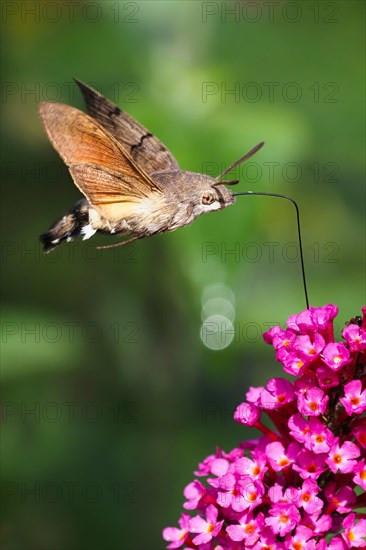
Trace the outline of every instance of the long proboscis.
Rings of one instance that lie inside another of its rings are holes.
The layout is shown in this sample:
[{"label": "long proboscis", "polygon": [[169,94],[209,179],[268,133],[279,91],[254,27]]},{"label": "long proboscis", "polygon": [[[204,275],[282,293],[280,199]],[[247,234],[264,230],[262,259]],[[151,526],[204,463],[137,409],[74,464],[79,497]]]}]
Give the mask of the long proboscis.
[{"label": "long proboscis", "polygon": [[[258,144],[243,156],[226,169],[218,176],[214,179],[217,181],[220,181],[222,177],[239,165],[246,161],[247,160],[263,147],[264,143],[265,142],[261,142]],[[229,183],[225,182],[221,182],[226,185]]]},{"label": "long proboscis", "polygon": [[289,201],[294,205],[296,212],[297,224],[297,228],[299,244],[300,259],[302,274],[304,292],[307,309],[309,309],[309,304],[307,288],[305,272],[304,260],[301,234],[300,215],[298,206],[296,202],[292,197],[285,195],[272,193],[262,192],[255,192],[249,191],[247,192],[242,192],[234,193],[233,196],[251,195],[258,196],[267,196],[280,198],[285,199]]}]

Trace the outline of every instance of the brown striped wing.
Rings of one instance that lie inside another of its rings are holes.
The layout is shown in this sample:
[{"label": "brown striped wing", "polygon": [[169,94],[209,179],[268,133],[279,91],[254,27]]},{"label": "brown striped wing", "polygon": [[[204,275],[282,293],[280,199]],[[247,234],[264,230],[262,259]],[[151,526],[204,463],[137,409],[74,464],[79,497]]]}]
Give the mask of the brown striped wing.
[{"label": "brown striped wing", "polygon": [[176,160],[172,154],[162,142],[137,121],[132,117],[123,111],[112,102],[90,87],[80,81],[76,80],[85,101],[89,115],[99,122],[122,146],[131,156],[136,163],[148,174],[156,171],[167,170],[178,170],[179,166]]},{"label": "brown striped wing", "polygon": [[39,109],[47,134],[52,144],[68,167],[75,183],[91,204],[107,219],[119,219],[125,216],[130,207],[135,207],[137,203],[155,194],[162,195],[162,190],[144,171],[98,121],[75,108],[67,105],[56,103],[41,103]]}]

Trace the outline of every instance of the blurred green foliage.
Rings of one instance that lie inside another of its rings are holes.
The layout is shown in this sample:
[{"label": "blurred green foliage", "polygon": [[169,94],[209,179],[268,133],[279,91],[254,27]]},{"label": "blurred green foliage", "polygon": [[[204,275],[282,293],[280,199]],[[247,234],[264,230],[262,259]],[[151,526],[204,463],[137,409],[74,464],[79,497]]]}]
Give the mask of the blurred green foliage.
[{"label": "blurred green foliage", "polygon": [[[295,211],[279,199],[241,197],[233,208],[199,218],[191,227],[139,242],[134,248],[97,252],[93,245],[111,242],[102,238],[73,243],[44,258],[37,236],[80,197],[66,169],[47,140],[36,112],[40,100],[56,100],[82,107],[82,101],[71,80],[74,76],[93,85],[128,111],[167,144],[183,168],[215,175],[262,139],[267,144],[247,167],[242,166],[240,188],[290,194],[300,205],[310,301],[314,306],[332,302],[339,304],[338,333],[346,320],[358,313],[365,300],[364,159],[364,4],[360,2],[280,2],[270,10],[267,2],[33,2],[2,2],[2,181],[3,408],[2,443],[3,550],[162,549],[161,528],[176,522],[181,509],[182,491],[198,462],[218,445],[227,450],[255,432],[247,432],[232,422],[232,413],[249,385],[261,385],[271,376],[282,376],[271,349],[259,337],[270,323],[284,323],[288,316],[305,308],[299,264],[292,261],[296,239]],[[233,343],[218,351],[211,350],[201,341],[201,299],[210,285],[230,294],[236,333]]]}]

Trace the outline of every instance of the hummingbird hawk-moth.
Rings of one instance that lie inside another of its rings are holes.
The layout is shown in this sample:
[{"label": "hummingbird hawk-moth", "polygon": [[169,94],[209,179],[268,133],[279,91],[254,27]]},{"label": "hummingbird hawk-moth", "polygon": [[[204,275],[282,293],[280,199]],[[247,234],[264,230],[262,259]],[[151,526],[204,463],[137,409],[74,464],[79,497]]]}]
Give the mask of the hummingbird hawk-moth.
[{"label": "hummingbird hawk-moth", "polygon": [[262,147],[263,141],[214,179],[207,175],[181,170],[172,153],[150,132],[137,121],[99,93],[80,81],[76,80],[84,98],[88,114],[66,104],[45,102],[40,104],[39,111],[47,134],[53,146],[66,164],[75,183],[84,196],[70,211],[52,225],[48,231],[40,236],[44,251],[48,252],[64,241],[70,241],[80,235],[86,240],[97,232],[127,236],[126,240],[102,248],[107,248],[127,244],[135,240],[188,225],[200,214],[225,208],[235,202],[234,196],[226,186],[235,184],[239,181],[222,181],[222,177],[233,168],[251,156]]}]

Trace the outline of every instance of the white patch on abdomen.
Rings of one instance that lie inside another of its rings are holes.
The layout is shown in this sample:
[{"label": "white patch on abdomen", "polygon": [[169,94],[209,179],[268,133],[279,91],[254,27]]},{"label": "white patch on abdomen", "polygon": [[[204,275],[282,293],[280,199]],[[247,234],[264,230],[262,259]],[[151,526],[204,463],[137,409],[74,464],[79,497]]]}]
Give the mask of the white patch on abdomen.
[{"label": "white patch on abdomen", "polygon": [[81,233],[83,236],[83,240],[89,239],[91,237],[95,234],[97,230],[93,228],[91,224],[88,224],[81,229]]}]

